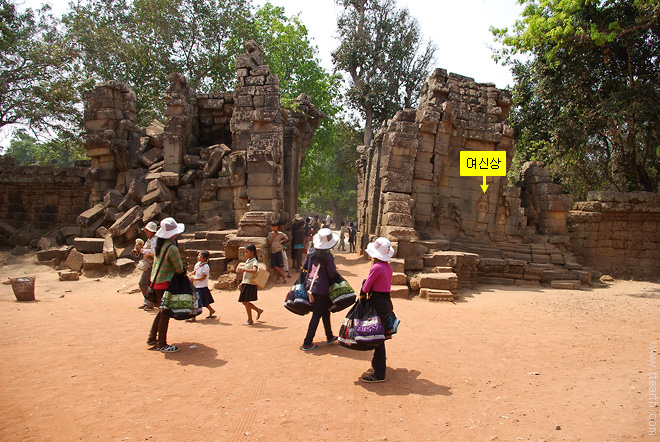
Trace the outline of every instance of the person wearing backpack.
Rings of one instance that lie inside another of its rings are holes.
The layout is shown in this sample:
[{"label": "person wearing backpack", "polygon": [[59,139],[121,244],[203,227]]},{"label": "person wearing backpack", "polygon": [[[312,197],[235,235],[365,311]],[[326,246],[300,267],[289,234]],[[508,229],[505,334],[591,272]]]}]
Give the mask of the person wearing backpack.
[{"label": "person wearing backpack", "polygon": [[329,296],[330,281],[338,275],[331,249],[339,242],[339,236],[326,228],[321,228],[313,238],[313,248],[309,251],[302,268],[308,271],[306,284],[309,300],[313,305],[312,316],[309,323],[307,333],[300,349],[304,351],[316,350],[320,347],[313,342],[320,321],[322,319],[326,336],[326,344],[331,344],[337,341],[338,337],[333,334],[331,326],[329,308],[331,304]]}]

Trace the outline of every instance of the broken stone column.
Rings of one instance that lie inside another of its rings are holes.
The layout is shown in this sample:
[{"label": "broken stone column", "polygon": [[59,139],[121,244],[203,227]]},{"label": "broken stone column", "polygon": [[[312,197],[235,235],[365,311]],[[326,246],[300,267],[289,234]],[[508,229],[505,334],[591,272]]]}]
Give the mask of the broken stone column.
[{"label": "broken stone column", "polygon": [[84,117],[84,124],[86,131],[84,144],[88,155],[91,159],[91,167],[94,186],[90,194],[90,204],[101,202],[105,189],[114,188],[118,172],[127,170],[131,167],[128,152],[129,140],[134,136],[135,128],[136,96],[132,89],[120,81],[108,81],[98,85],[92,90],[83,92],[83,99],[85,108]]},{"label": "broken stone column", "polygon": [[183,170],[183,157],[187,152],[190,140],[191,130],[191,122],[192,106],[191,104],[192,94],[185,78],[181,73],[171,73],[169,77],[170,84],[165,93],[165,99],[167,104],[166,119],[163,141],[163,154],[164,160],[163,171],[176,173],[179,176]]}]

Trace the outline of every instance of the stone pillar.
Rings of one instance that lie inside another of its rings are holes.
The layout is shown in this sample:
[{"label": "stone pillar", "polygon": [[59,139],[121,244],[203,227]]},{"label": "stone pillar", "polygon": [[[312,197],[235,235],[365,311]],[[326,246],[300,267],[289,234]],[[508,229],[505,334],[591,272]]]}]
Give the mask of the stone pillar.
[{"label": "stone pillar", "polygon": [[[286,117],[280,105],[280,97],[279,80],[276,75],[271,74],[268,66],[263,64],[263,51],[256,42],[250,41],[246,43],[247,53],[237,57],[236,64],[238,82],[235,94],[235,109],[231,120],[232,140],[232,150],[245,152],[247,171],[247,211],[241,217],[239,224],[239,236],[252,236],[259,232],[266,236],[269,229],[268,225],[275,219],[285,218],[284,213],[283,170],[282,166],[283,146],[283,132]],[[263,216],[258,216],[254,213],[247,217],[247,212],[260,212]]]},{"label": "stone pillar", "polygon": [[135,132],[135,122],[136,96],[132,89],[120,81],[108,81],[98,85],[92,90],[83,92],[84,110],[84,124],[86,131],[84,142],[88,155],[91,159],[91,175],[95,185],[90,191],[90,205],[101,201],[106,190],[114,188],[118,172],[125,171],[130,168],[130,162],[128,156],[128,148],[129,140]]},{"label": "stone pillar", "polygon": [[192,105],[191,106],[192,94],[186,80],[181,73],[172,73],[169,77],[170,84],[165,93],[165,98],[167,106],[166,113],[165,134],[163,140],[164,172],[172,172],[180,175],[183,170],[183,159],[188,150],[189,142],[190,144]]}]

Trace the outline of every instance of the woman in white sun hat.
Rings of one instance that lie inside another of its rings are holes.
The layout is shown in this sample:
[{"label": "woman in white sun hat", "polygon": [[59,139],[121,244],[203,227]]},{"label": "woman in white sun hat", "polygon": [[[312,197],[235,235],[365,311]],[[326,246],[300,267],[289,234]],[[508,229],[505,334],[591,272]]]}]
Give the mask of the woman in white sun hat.
[{"label": "woman in white sun hat", "polygon": [[[390,262],[394,252],[390,242],[387,238],[380,237],[368,245],[365,252],[371,257],[373,263],[367,278],[363,284],[362,290],[365,294],[371,292],[371,299],[381,321],[385,326],[387,317],[393,312],[393,307],[390,295],[393,271]],[[371,364],[374,372],[361,377],[360,380],[367,383],[382,382],[385,380],[386,370],[386,360],[385,343],[381,342],[375,349]]]},{"label": "woman in white sun hat", "polygon": [[[156,295],[156,306],[160,305],[163,295],[175,273],[183,273],[184,268],[176,242],[177,236],[185,230],[185,224],[175,222],[174,218],[169,217],[162,220],[160,226],[155,235],[156,239],[155,257],[152,269],[151,279],[153,283],[152,287]],[[167,344],[167,334],[171,310],[161,307],[154,320],[151,328],[147,344],[156,347],[160,352],[169,353],[180,351],[178,347]]]},{"label": "woman in white sun hat", "polygon": [[133,252],[142,256],[138,266],[143,272],[138,284],[143,294],[143,304],[138,308],[151,311],[152,307],[148,305],[145,297],[151,282],[152,265],[153,265],[156,241],[155,233],[157,232],[158,226],[154,221],[150,221],[143,229],[147,239],[143,244],[138,244],[137,240]]},{"label": "woman in white sun hat", "polygon": [[339,241],[339,236],[327,228],[321,228],[313,238],[313,248],[309,251],[302,268],[308,271],[306,284],[309,300],[313,305],[312,317],[310,321],[305,339],[300,349],[304,351],[315,350],[319,348],[313,341],[320,320],[322,319],[326,336],[326,343],[331,344],[339,340],[332,332],[329,313],[330,302],[329,295],[330,281],[338,275],[334,261],[334,257],[330,251]]}]

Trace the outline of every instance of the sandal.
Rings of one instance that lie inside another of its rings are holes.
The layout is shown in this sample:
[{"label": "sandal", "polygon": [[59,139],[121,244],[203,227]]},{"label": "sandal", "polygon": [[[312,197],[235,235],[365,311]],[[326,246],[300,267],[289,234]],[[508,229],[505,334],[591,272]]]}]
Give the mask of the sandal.
[{"label": "sandal", "polygon": [[326,341],[326,344],[332,344],[338,341],[338,337],[336,336],[331,339]]},{"label": "sandal", "polygon": [[377,377],[373,374],[370,375],[361,377],[360,381],[367,383],[381,383],[385,381],[385,378],[379,378]]},{"label": "sandal", "polygon": [[313,344],[309,346],[302,345],[299,350],[306,351],[316,350],[320,348],[317,344]]},{"label": "sandal", "polygon": [[210,314],[212,315],[208,315],[206,319],[215,319],[217,316],[214,314]]},{"label": "sandal", "polygon": [[257,318],[255,319],[259,320],[262,313],[263,313],[263,309],[257,312]]},{"label": "sandal", "polygon": [[167,353],[171,353],[178,352],[180,349],[178,347],[171,345],[165,345],[165,346],[158,349],[160,352]]},{"label": "sandal", "polygon": [[243,324],[243,325],[248,326],[250,326],[254,324],[253,321],[250,320],[244,323]]}]

